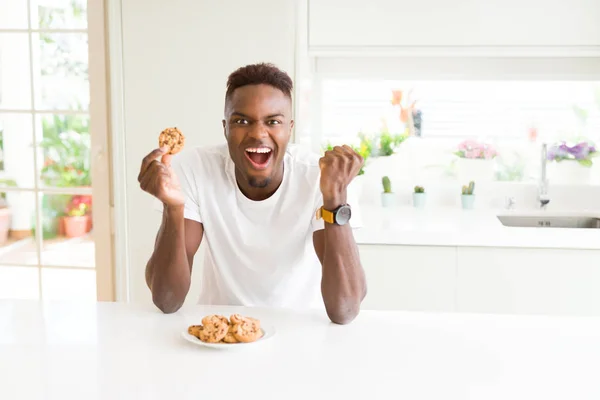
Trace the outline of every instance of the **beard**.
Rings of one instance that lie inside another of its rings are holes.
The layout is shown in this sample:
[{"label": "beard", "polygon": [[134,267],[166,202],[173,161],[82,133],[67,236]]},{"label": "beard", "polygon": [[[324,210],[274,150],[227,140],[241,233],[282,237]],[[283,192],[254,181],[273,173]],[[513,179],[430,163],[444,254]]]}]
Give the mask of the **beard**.
[{"label": "beard", "polygon": [[248,182],[251,187],[258,188],[264,188],[268,186],[271,180],[271,178],[269,177],[261,179],[253,177],[251,177]]}]

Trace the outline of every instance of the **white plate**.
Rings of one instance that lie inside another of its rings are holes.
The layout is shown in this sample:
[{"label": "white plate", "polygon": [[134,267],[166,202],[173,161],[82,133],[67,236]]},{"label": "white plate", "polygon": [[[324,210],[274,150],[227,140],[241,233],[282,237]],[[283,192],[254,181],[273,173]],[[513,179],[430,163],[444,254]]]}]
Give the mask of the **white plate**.
[{"label": "white plate", "polygon": [[214,348],[225,349],[244,347],[249,345],[253,345],[261,343],[269,339],[274,336],[276,332],[274,327],[265,327],[261,326],[263,333],[262,337],[256,341],[248,343],[207,343],[200,340],[196,337],[188,333],[187,330],[183,331],[181,334],[184,339],[192,343],[202,346]]}]

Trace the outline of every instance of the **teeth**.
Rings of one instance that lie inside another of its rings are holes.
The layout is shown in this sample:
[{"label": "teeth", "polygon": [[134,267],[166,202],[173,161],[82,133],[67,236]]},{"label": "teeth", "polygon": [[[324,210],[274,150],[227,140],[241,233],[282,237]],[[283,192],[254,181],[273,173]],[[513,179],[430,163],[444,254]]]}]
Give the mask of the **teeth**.
[{"label": "teeth", "polygon": [[256,153],[270,153],[271,151],[271,149],[264,147],[260,147],[262,148],[247,148],[246,150],[247,152]]}]

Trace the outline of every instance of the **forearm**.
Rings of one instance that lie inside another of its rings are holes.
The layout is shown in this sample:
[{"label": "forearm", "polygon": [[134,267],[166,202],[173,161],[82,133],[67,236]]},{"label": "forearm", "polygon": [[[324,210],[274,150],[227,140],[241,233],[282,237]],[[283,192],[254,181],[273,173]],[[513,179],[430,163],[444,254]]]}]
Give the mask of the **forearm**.
[{"label": "forearm", "polygon": [[186,255],[183,207],[177,207],[173,208],[165,207],[163,214],[163,221],[156,240],[154,251],[146,267],[146,281],[152,293],[154,303],[162,312],[169,313],[177,311],[183,304],[189,290],[191,279],[191,269]]},{"label": "forearm", "polygon": [[322,294],[328,315],[333,322],[343,324],[351,322],[359,313],[360,305],[366,294],[366,282],[364,272],[360,262],[359,252],[353,237],[352,228],[348,225],[340,226],[332,224],[326,224],[324,231],[324,245],[322,281]]}]

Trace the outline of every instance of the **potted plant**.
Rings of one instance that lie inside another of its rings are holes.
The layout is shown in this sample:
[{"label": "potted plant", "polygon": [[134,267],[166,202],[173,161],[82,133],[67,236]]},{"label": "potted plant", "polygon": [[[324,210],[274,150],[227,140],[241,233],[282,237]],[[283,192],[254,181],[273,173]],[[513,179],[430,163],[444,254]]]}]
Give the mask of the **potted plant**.
[{"label": "potted plant", "polygon": [[0,196],[0,246],[6,243],[8,239],[8,235],[10,230],[11,224],[11,212],[6,201],[4,192]]},{"label": "potted plant", "polygon": [[462,180],[492,180],[494,176],[494,160],[498,153],[492,145],[474,140],[465,140],[459,144],[457,149],[454,153],[458,158],[457,168],[458,178]]},{"label": "potted plant", "polygon": [[593,158],[599,154],[594,144],[586,140],[571,145],[570,147],[565,141],[550,146],[547,152],[547,160],[551,162],[549,174],[554,182],[564,184],[564,183],[575,184],[588,184],[591,176],[591,168],[593,165]]},{"label": "potted plant", "polygon": [[420,186],[415,186],[414,188],[413,199],[413,203],[414,207],[419,208],[423,208],[425,205],[426,195],[424,187]]},{"label": "potted plant", "polygon": [[[43,119],[43,139],[39,145],[43,152],[44,161],[41,171],[40,180],[45,186],[54,188],[91,187],[91,166],[90,162],[91,142],[87,117],[76,115],[54,116]],[[64,223],[69,203],[77,196],[59,195],[51,195],[43,204],[43,213],[42,218],[44,239],[66,234]]]},{"label": "potted plant", "polygon": [[[11,225],[11,211],[8,203],[6,199],[6,193],[0,193],[0,246],[7,242]],[[13,180],[4,179],[0,179],[0,185],[7,186],[16,186],[16,182]]]},{"label": "potted plant", "polygon": [[392,207],[394,203],[394,194],[391,187],[391,182],[388,176],[383,176],[382,179],[383,193],[382,191],[381,198],[382,206],[386,208],[388,207]]},{"label": "potted plant", "polygon": [[473,209],[474,205],[475,198],[474,189],[475,185],[473,181],[472,180],[469,184],[462,187],[462,194],[461,198],[462,208],[465,209]]},{"label": "potted plant", "polygon": [[69,238],[81,237],[89,231],[91,225],[90,222],[90,207],[84,198],[90,196],[74,196],[71,201],[66,211],[66,215],[63,220],[64,224],[65,236]]}]

